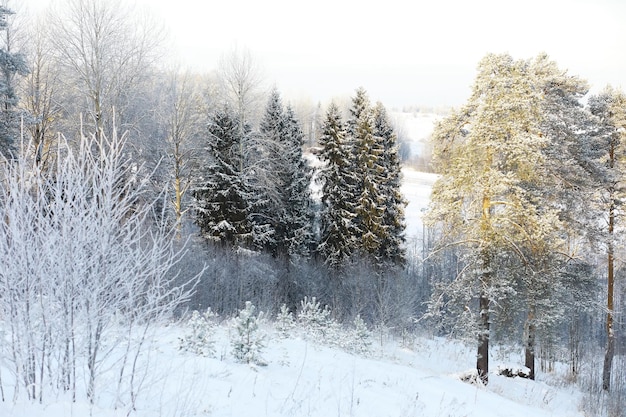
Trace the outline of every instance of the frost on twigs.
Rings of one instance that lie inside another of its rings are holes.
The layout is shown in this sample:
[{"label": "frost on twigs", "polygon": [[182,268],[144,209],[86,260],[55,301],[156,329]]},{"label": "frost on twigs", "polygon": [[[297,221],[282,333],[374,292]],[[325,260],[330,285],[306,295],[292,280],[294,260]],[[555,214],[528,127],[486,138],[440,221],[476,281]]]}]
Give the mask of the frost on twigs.
[{"label": "frost on twigs", "polygon": [[201,314],[194,310],[187,323],[188,332],[181,338],[179,338],[179,349],[199,355],[212,358],[215,354],[215,342],[214,338],[216,325],[215,320],[217,314],[208,307],[207,311]]},{"label": "frost on twigs", "polygon": [[244,309],[240,310],[238,316],[233,319],[233,328],[235,332],[231,339],[232,349],[232,353],[236,360],[243,363],[254,364],[261,366],[268,365],[262,358],[261,353],[265,346],[265,334],[261,331],[260,326],[263,322],[263,312],[256,313],[256,308],[250,301],[246,301]]}]

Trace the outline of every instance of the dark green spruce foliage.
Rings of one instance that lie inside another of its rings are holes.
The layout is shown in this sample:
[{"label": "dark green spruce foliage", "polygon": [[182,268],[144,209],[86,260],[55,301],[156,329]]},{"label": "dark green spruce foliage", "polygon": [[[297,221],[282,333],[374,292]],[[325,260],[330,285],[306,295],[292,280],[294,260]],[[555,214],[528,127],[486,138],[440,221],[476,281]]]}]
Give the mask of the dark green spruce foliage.
[{"label": "dark green spruce foliage", "polygon": [[348,140],[346,127],[342,119],[340,110],[335,104],[331,104],[327,111],[323,125],[320,140],[321,151],[320,158],[324,164],[319,176],[322,186],[321,238],[318,250],[322,257],[330,267],[337,269],[351,256],[357,244],[357,232],[355,228],[356,207],[354,189],[356,178],[353,171],[352,150]]},{"label": "dark green spruce foliage", "polygon": [[256,179],[259,202],[255,208],[252,218],[256,228],[265,232],[255,237],[255,242],[258,247],[269,251],[275,256],[307,255],[313,238],[312,229],[312,204],[309,186],[311,178],[311,170],[303,156],[302,148],[303,142],[303,133],[291,108],[284,109],[279,93],[275,89],[270,95],[260,126],[258,144],[265,156],[262,168],[255,169],[255,173],[262,176]]},{"label": "dark green spruce foliage", "polygon": [[6,17],[14,13],[12,11],[0,5],[0,31],[5,31],[4,45],[0,49],[0,150],[4,155],[8,155],[13,149],[15,141],[18,139],[20,132],[20,113],[17,107],[18,101],[18,97],[15,90],[15,75],[26,75],[28,72],[28,67],[22,54],[10,51],[9,34],[9,30]]},{"label": "dark green spruce foliage", "polygon": [[360,88],[352,100],[348,121],[344,127],[339,110],[335,105],[331,105],[327,113],[320,142],[322,149],[321,158],[325,165],[321,173],[323,211],[320,253],[331,267],[339,266],[354,255],[369,257],[378,268],[387,265],[402,265],[405,259],[404,250],[404,210],[405,202],[400,192],[400,179],[401,175],[395,134],[391,127],[384,108],[380,103],[372,109],[365,90]]},{"label": "dark green spruce foliage", "polygon": [[238,119],[227,107],[213,114],[208,130],[206,149],[210,157],[205,176],[201,181],[201,186],[195,190],[194,195],[196,202],[196,222],[205,238],[228,245],[246,245],[250,243],[251,233],[251,225],[249,221],[249,201],[247,188],[241,171],[242,163],[240,128]]}]

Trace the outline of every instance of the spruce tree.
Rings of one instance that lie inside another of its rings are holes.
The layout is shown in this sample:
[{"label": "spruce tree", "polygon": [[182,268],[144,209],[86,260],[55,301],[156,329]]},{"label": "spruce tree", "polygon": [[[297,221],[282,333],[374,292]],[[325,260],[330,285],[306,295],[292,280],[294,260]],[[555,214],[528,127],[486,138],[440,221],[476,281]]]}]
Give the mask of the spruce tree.
[{"label": "spruce tree", "polygon": [[380,248],[379,257],[383,262],[393,265],[402,265],[406,262],[405,231],[406,226],[404,214],[404,209],[407,203],[401,192],[401,167],[396,134],[389,121],[385,107],[379,102],[374,108],[374,137],[381,142],[383,151],[382,156],[382,165],[384,169],[384,177],[381,186],[384,201],[383,224],[386,230]]},{"label": "spruce tree", "polygon": [[303,133],[291,108],[284,109],[278,90],[272,90],[259,128],[259,144],[266,156],[263,169],[254,169],[257,173],[264,172],[265,179],[271,178],[271,184],[266,180],[259,179],[258,184],[264,184],[264,188],[256,190],[261,198],[254,211],[253,222],[267,231],[262,239],[257,242],[259,247],[269,251],[273,256],[289,258],[296,255],[307,255],[312,237],[312,206],[309,186],[311,178],[311,171],[303,155]]},{"label": "spruce tree", "polygon": [[320,159],[323,163],[319,176],[322,187],[322,203],[320,241],[318,248],[319,253],[327,265],[336,270],[340,268],[352,255],[357,244],[357,232],[355,223],[356,213],[354,186],[356,179],[353,167],[352,149],[349,142],[347,130],[342,118],[340,109],[332,102],[326,113],[319,142],[321,147]]},{"label": "spruce tree", "polygon": [[385,168],[383,164],[383,156],[384,150],[380,138],[374,135],[374,122],[373,113],[369,105],[369,101],[364,90],[359,88],[353,102],[351,110],[352,117],[349,121],[350,131],[354,143],[356,184],[357,197],[355,211],[358,230],[357,240],[359,244],[359,249],[363,255],[373,256],[376,264],[381,264],[381,259],[377,256],[382,249],[382,244],[387,232],[383,219],[386,204],[384,191],[382,185],[385,181]]},{"label": "spruce tree", "polygon": [[292,108],[288,105],[284,117],[285,135],[283,147],[284,171],[285,180],[284,199],[287,209],[285,215],[285,247],[287,254],[291,256],[296,255],[305,256],[309,255],[313,240],[313,205],[310,188],[312,176],[312,170],[303,154],[304,135]]},{"label": "spruce tree", "polygon": [[196,202],[196,222],[200,228],[202,234],[206,239],[229,245],[249,245],[251,237],[251,225],[249,219],[249,191],[243,174],[240,169],[242,165],[240,126],[238,119],[228,107],[215,112],[209,124],[205,150],[209,157],[203,176],[199,181],[200,185],[193,191]]},{"label": "spruce tree", "polygon": [[13,12],[4,6],[0,6],[0,31],[4,31],[5,35],[3,45],[0,49],[0,152],[6,156],[14,150],[14,143],[19,138],[20,130],[20,113],[17,108],[18,101],[18,97],[15,90],[15,76],[28,74],[28,68],[25,60],[22,54],[11,51],[10,30],[7,19]]}]

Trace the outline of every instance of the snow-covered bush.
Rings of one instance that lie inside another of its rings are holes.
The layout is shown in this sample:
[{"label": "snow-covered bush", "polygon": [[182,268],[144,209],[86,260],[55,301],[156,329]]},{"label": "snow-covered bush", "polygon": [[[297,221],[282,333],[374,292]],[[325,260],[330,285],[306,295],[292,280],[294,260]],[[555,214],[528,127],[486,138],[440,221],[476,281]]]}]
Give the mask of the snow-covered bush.
[{"label": "snow-covered bush", "polygon": [[252,363],[258,365],[266,365],[265,361],[262,359],[261,354],[264,347],[265,335],[260,329],[260,325],[263,321],[263,312],[256,313],[256,308],[250,301],[246,301],[244,309],[240,310],[238,316],[233,319],[233,324],[234,334],[231,340],[233,357],[239,361],[245,363]]},{"label": "snow-covered bush", "polygon": [[201,314],[195,309],[187,323],[188,332],[183,337],[179,338],[179,349],[185,351],[206,357],[210,356],[214,356],[215,352],[214,339],[216,325],[214,321],[218,314],[213,312],[209,306],[206,312]]}]

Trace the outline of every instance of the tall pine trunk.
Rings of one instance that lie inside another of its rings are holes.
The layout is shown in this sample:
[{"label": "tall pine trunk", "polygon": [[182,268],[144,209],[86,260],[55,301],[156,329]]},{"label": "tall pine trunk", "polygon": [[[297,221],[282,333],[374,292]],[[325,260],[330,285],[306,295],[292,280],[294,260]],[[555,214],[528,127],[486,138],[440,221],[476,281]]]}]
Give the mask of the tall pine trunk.
[{"label": "tall pine trunk", "polygon": [[609,390],[611,381],[611,371],[613,359],[615,352],[615,338],[613,324],[614,294],[614,256],[613,237],[615,217],[615,211],[614,204],[611,204],[609,211],[609,222],[608,229],[609,235],[607,263],[608,263],[607,302],[607,322],[606,326],[607,334],[607,346],[604,360],[603,371],[603,390]]},{"label": "tall pine trunk", "polygon": [[535,350],[536,330],[535,321],[535,306],[531,305],[529,308],[525,325],[525,366],[529,369],[529,373],[528,378],[534,381],[535,377]]},{"label": "tall pine trunk", "polygon": [[[483,289],[480,296],[479,301],[480,315],[478,341],[477,358],[477,369],[478,375],[483,384],[488,384],[489,362],[489,343],[490,321],[489,311],[490,305],[489,298],[487,295],[485,290]],[[488,273],[483,275],[481,282],[485,280],[484,275],[489,275]],[[482,284],[486,284],[484,281]]]}]

